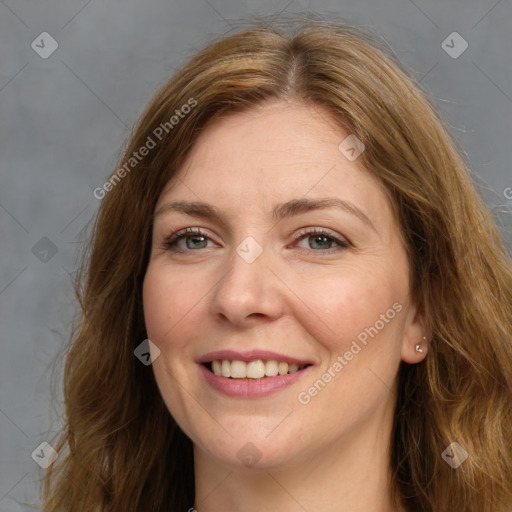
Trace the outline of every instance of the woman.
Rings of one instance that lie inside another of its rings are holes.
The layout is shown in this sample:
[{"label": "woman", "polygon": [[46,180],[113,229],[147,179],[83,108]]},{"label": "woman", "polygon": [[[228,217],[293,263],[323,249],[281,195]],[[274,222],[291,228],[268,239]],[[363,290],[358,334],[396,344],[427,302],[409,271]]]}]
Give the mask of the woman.
[{"label": "woman", "polygon": [[64,382],[66,425],[55,449],[64,452],[45,475],[45,511],[197,511],[329,510],[508,512],[512,506],[512,280],[511,263],[491,216],[472,186],[467,166],[433,106],[389,54],[363,32],[340,23],[306,22],[294,32],[262,23],[217,40],[191,59],[157,94],[142,117],[114,174],[94,195],[103,199],[76,287],[82,310],[67,359]]}]

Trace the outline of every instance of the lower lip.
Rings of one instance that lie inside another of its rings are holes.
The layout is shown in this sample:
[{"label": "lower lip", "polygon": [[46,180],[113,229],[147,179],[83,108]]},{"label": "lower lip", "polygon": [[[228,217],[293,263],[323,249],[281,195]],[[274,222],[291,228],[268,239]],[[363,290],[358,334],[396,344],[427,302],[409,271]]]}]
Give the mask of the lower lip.
[{"label": "lower lip", "polygon": [[203,364],[199,364],[200,368],[207,382],[211,387],[229,397],[246,398],[255,398],[267,396],[279,390],[290,386],[303,376],[311,367],[311,365],[299,371],[293,373],[271,377],[266,377],[259,379],[234,379],[216,375],[208,369]]}]

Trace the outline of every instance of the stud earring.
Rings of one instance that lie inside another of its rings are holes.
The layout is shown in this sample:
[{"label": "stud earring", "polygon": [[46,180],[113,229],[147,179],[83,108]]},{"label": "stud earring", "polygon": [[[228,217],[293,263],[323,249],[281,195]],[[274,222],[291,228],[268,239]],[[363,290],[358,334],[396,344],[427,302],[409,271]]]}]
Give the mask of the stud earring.
[{"label": "stud earring", "polygon": [[[425,351],[422,349],[420,344],[417,344],[415,347],[416,351],[422,353]],[[423,336],[422,339],[424,341],[428,340],[427,339],[426,336]]]}]

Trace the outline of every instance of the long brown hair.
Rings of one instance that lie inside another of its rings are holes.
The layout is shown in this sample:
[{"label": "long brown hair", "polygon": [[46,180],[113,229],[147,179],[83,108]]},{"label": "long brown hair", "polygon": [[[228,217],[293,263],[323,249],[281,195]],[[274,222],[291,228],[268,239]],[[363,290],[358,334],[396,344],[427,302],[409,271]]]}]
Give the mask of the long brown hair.
[{"label": "long brown hair", "polygon": [[[326,108],[340,124],[364,143],[363,163],[385,186],[406,242],[412,277],[412,293],[425,314],[432,342],[425,362],[415,365],[401,363],[390,463],[390,485],[394,496],[411,511],[509,512],[512,508],[512,264],[491,215],[474,188],[464,157],[433,105],[380,39],[341,22],[309,21],[299,18],[282,24],[257,21],[209,44],[176,73],[152,100],[137,125],[115,172],[97,194],[103,196],[76,279],[76,294],[81,308],[66,357],[63,382],[65,423],[55,446],[61,457],[44,474],[44,512],[137,511],[186,511],[194,502],[192,443],[176,424],[162,400],[151,369],[134,357],[134,350],[146,337],[142,305],[142,285],[150,254],[153,210],[161,191],[180,166],[205,124],[224,114],[247,110],[269,101],[300,101]],[[440,455],[454,441],[470,454],[466,461],[455,470]],[[129,159],[144,146],[152,148],[136,162]]]}]

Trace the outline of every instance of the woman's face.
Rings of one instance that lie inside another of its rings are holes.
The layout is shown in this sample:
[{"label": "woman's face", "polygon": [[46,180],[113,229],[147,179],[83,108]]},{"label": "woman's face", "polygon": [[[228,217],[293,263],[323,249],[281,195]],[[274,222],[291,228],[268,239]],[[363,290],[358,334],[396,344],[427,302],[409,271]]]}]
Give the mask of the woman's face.
[{"label": "woman's face", "polygon": [[347,444],[366,436],[380,437],[386,443],[396,397],[396,376],[400,360],[416,362],[420,359],[413,346],[421,341],[421,327],[410,294],[409,270],[405,250],[391,208],[379,183],[361,164],[350,138],[339,147],[349,134],[340,129],[322,108],[297,104],[275,103],[250,112],[237,113],[211,124],[201,135],[181,169],[163,191],[156,205],[151,256],[143,286],[144,311],[148,336],[161,352],[152,362],[156,381],[168,409],[202,455],[228,466],[286,467],[345,449]]}]

